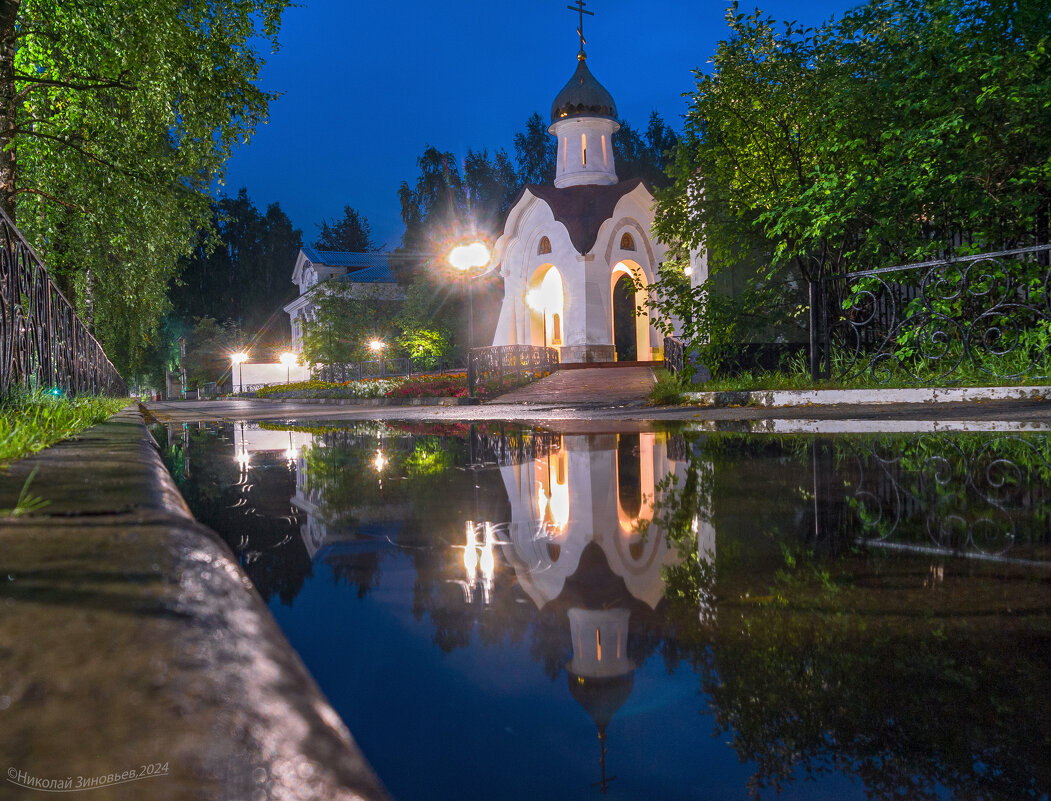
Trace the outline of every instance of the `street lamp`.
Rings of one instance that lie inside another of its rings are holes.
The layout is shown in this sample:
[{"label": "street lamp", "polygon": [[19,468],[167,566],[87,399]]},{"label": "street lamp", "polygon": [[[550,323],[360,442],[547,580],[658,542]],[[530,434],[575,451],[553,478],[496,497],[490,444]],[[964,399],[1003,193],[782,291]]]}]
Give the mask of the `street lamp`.
[{"label": "street lamp", "polygon": [[535,288],[529,290],[525,296],[525,301],[527,306],[534,311],[541,313],[542,317],[543,340],[545,350],[547,347],[547,310],[541,290]]},{"label": "street lamp", "polygon": [[368,341],[367,346],[372,353],[378,356],[382,353],[387,346],[385,342],[377,338],[373,338]]},{"label": "street lamp", "polygon": [[242,351],[231,354],[230,357],[232,365],[238,367],[238,391],[243,393],[243,373],[241,365],[248,360],[249,356],[247,352]]},{"label": "street lamp", "polygon": [[290,383],[290,367],[298,361],[298,355],[293,352],[284,352],[279,356],[279,361],[286,366],[286,384]]},{"label": "street lamp", "polygon": [[467,287],[466,283],[469,271],[475,268],[484,267],[489,263],[491,256],[488,248],[481,240],[472,243],[459,245],[453,248],[448,257],[448,261],[453,267],[461,272],[463,294],[467,297],[469,309],[468,349],[472,348],[474,339],[473,330],[473,296],[467,292]]}]

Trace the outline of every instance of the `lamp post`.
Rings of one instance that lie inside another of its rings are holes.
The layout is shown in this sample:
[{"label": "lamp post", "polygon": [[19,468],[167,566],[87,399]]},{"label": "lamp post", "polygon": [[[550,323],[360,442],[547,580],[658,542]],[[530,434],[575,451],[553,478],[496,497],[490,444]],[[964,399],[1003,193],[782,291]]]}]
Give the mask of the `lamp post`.
[{"label": "lamp post", "polygon": [[473,307],[473,295],[467,292],[467,278],[470,270],[486,266],[491,257],[488,247],[481,240],[467,244],[460,245],[452,249],[448,258],[449,263],[461,273],[463,294],[467,297],[469,309],[468,344],[468,350],[472,349],[474,340]]},{"label": "lamp post", "polygon": [[230,358],[233,366],[237,366],[238,370],[238,391],[243,393],[243,372],[241,366],[244,362],[248,360],[249,356],[246,352],[243,351],[231,354]]},{"label": "lamp post", "polygon": [[286,366],[286,384],[290,384],[290,368],[292,364],[296,363],[298,359],[298,355],[293,352],[284,352],[279,356],[279,361]]}]

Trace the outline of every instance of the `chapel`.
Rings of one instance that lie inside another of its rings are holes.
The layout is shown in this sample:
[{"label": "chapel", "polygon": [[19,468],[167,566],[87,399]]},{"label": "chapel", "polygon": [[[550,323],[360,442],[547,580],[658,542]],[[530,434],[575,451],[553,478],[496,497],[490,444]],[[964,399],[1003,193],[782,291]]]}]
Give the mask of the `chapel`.
[{"label": "chapel", "polygon": [[582,34],[575,72],[552,102],[548,132],[557,139],[557,164],[553,186],[527,185],[511,208],[494,250],[505,289],[493,345],[529,344],[557,348],[562,362],[650,361],[663,359],[663,337],[653,325],[644,303],[667,249],[652,236],[654,195],[641,179],[618,181],[612,143],[613,134],[620,129],[614,99],[588,69]]}]

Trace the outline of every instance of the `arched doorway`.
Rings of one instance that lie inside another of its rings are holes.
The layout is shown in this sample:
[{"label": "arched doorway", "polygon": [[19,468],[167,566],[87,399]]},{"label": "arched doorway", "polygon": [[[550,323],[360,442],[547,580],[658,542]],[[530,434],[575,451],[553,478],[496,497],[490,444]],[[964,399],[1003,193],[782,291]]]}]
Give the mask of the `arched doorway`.
[{"label": "arched doorway", "polygon": [[614,342],[617,361],[634,361],[638,359],[635,313],[635,288],[631,277],[625,272],[621,272],[614,275],[613,296],[613,326]]},{"label": "arched doorway", "polygon": [[529,312],[529,344],[560,348],[564,343],[565,308],[563,284],[559,270],[552,265],[546,264],[537,269],[526,293],[525,302]]},{"label": "arched doorway", "polygon": [[648,296],[648,282],[644,272],[636,262],[624,260],[617,263],[613,269],[611,279],[612,330],[617,361],[650,361],[653,357],[650,340],[650,321],[646,303]]}]

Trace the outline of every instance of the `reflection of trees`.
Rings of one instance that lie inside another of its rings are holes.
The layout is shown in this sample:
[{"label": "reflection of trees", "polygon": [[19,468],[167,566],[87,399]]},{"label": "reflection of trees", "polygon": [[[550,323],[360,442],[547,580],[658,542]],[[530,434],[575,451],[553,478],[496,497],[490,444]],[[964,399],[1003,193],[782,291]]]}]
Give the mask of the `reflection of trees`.
[{"label": "reflection of trees", "polygon": [[[231,426],[188,427],[186,438],[170,435],[165,458],[188,504],[198,520],[220,533],[265,601],[276,595],[289,606],[312,572],[312,566],[298,533],[298,523],[289,501],[294,492],[295,476],[282,455],[255,453],[247,472],[243,473],[235,458]],[[175,467],[188,460],[192,468],[189,476]]]},{"label": "reflection of trees", "polygon": [[[667,493],[659,515],[679,524],[668,526],[668,537],[682,548],[683,563],[669,572],[669,599],[680,642],[665,650],[665,660],[688,659],[698,668],[719,726],[731,734],[738,756],[757,765],[753,788],[777,787],[803,776],[838,770],[858,776],[876,799],[937,799],[945,786],[962,799],[1039,799],[1051,788],[1047,749],[1051,741],[1049,590],[1045,572],[1003,563],[989,564],[924,554],[868,552],[856,543],[873,524],[872,500],[907,493],[910,505],[897,520],[898,534],[917,519],[923,532],[929,515],[986,514],[974,492],[991,464],[1005,480],[993,482],[1000,498],[1012,498],[1010,519],[1032,549],[1047,546],[1045,440],[987,437],[850,438],[779,441],[767,438],[715,437],[694,440],[690,471],[706,476],[700,495],[677,488]],[[707,512],[720,538],[714,565],[696,559],[697,542],[685,518]],[[866,506],[855,503],[864,471],[884,470],[889,462],[895,467],[890,479]],[[714,596],[717,605],[706,626],[695,626],[699,601]],[[936,478],[923,472],[933,463],[943,468]]]}]

